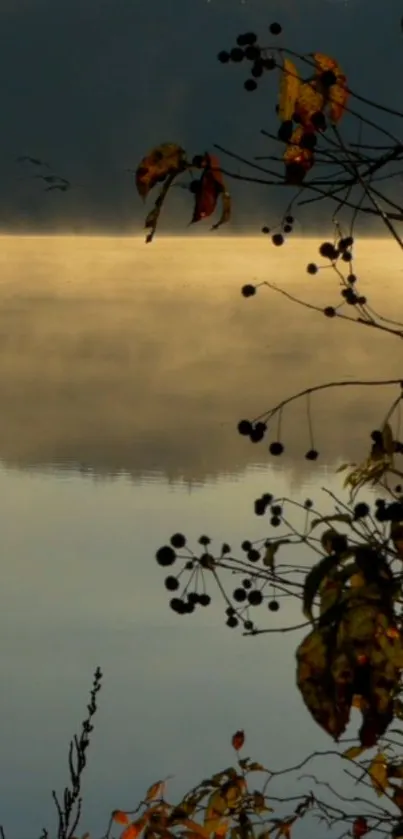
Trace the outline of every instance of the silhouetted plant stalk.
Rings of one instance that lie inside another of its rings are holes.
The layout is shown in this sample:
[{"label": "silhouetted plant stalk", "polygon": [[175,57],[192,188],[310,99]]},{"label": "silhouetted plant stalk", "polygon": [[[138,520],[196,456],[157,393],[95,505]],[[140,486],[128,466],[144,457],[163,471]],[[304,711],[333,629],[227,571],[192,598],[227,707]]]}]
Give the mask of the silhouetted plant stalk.
[{"label": "silhouetted plant stalk", "polygon": [[75,735],[70,743],[68,760],[71,785],[64,788],[63,801],[59,801],[56,792],[52,789],[52,796],[56,806],[58,815],[58,839],[72,839],[80,819],[82,802],[81,789],[82,775],[86,765],[86,756],[90,741],[90,736],[94,727],[92,721],[97,709],[96,696],[101,688],[102,673],[99,667],[95,671],[89,704],[87,706],[88,714],[83,722],[80,736]]}]

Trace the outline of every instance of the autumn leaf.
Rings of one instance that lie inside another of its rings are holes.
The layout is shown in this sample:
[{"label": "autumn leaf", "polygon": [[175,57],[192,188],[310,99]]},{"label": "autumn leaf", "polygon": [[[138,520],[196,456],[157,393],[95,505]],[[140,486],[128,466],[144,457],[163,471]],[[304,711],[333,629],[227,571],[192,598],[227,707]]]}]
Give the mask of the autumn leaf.
[{"label": "autumn leaf", "polygon": [[244,730],[239,730],[237,731],[236,731],[232,738],[232,745],[235,750],[238,751],[243,747],[245,740]]},{"label": "autumn leaf", "polygon": [[115,810],[112,814],[112,817],[115,822],[126,825],[129,823],[129,818],[127,814],[123,811],[119,810]]},{"label": "autumn leaf", "polygon": [[166,197],[175,177],[177,176],[178,172],[173,172],[166,179],[156,200],[154,207],[148,214],[144,225],[146,230],[148,231],[146,237],[146,243],[150,243],[152,241],[155,234],[161,210]]},{"label": "autumn leaf", "polygon": [[282,122],[291,120],[294,112],[300,86],[300,81],[296,66],[289,59],[285,59],[281,73],[280,88],[278,106],[278,115]]},{"label": "autumn leaf", "polygon": [[295,112],[300,119],[305,129],[308,128],[314,129],[311,122],[311,119],[314,113],[321,112],[324,105],[324,95],[318,90],[315,82],[311,81],[300,85],[297,99],[295,105]]},{"label": "autumn leaf", "polygon": [[232,202],[230,193],[226,191],[221,193],[222,203],[222,210],[221,215],[218,221],[212,226],[211,230],[215,230],[224,224],[229,222],[231,218]]},{"label": "autumn leaf", "polygon": [[371,763],[368,771],[374,788],[378,796],[381,797],[386,791],[388,784],[387,761],[385,754],[379,752],[374,758]]},{"label": "autumn leaf", "polygon": [[215,211],[219,197],[223,190],[222,186],[216,179],[211,170],[206,168],[198,182],[198,187],[195,192],[195,203],[193,215],[190,223],[193,224],[211,215]]},{"label": "autumn leaf", "polygon": [[367,821],[365,817],[360,816],[355,819],[353,823],[353,829],[352,831],[353,835],[353,839],[358,839],[367,833],[369,829]]},{"label": "autumn leaf", "polygon": [[186,169],[185,152],[180,146],[174,143],[163,143],[155,148],[147,155],[142,159],[136,171],[136,184],[139,195],[144,198],[148,195],[149,191],[159,182],[164,181],[168,175],[176,174]]},{"label": "autumn leaf", "polygon": [[337,567],[339,562],[339,558],[332,555],[325,558],[315,565],[307,575],[304,582],[303,599],[303,615],[309,620],[313,621],[312,606],[321,585],[324,581]]},{"label": "autumn leaf", "polygon": [[280,825],[276,835],[276,839],[281,839],[279,838],[285,836],[285,839],[291,839],[291,828],[297,817],[294,817],[284,822]]},{"label": "autumn leaf", "polygon": [[361,754],[365,751],[364,747],[360,745],[361,746],[353,746],[348,749],[344,752],[343,751],[342,756],[348,759],[353,760],[354,760],[362,755]]},{"label": "autumn leaf", "polygon": [[144,816],[139,819],[129,824],[121,834],[120,839],[135,839],[139,836],[143,829],[145,825],[147,820]]},{"label": "autumn leaf", "polygon": [[150,786],[146,793],[145,802],[148,802],[156,798],[162,798],[165,786],[165,781],[161,780],[156,782]]}]

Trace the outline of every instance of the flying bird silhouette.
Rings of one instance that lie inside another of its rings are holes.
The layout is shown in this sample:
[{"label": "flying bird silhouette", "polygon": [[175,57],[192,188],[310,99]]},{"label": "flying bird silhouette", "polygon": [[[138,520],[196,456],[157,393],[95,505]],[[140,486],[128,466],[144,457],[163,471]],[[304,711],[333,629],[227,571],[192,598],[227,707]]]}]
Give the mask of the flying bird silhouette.
[{"label": "flying bird silhouette", "polygon": [[15,160],[20,163],[27,162],[29,162],[36,166],[46,166],[44,167],[50,168],[49,164],[46,162],[42,161],[39,159],[28,156],[20,156]]},{"label": "flying bird silhouette", "polygon": [[66,179],[59,176],[53,175],[34,175],[36,176],[32,176],[36,179],[42,179],[46,182],[50,184],[57,183],[57,182],[65,184],[70,186],[70,182]]},{"label": "flying bird silhouette", "polygon": [[66,183],[64,184],[54,184],[45,188],[45,191],[49,191],[57,189],[65,192],[71,187],[70,183]]}]

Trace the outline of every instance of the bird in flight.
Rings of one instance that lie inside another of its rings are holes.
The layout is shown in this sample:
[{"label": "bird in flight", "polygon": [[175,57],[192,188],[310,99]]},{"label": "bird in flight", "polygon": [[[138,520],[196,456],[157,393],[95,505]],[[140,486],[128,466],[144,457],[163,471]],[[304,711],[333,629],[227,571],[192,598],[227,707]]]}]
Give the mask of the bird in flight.
[{"label": "bird in flight", "polygon": [[20,156],[15,160],[20,163],[27,162],[29,162],[36,166],[44,166],[48,168],[50,168],[50,167],[48,163],[36,158],[28,156]]},{"label": "bird in flight", "polygon": [[54,184],[58,183],[63,184],[70,186],[70,182],[66,179],[59,176],[53,175],[34,175],[36,176],[32,176],[36,179],[42,179],[49,184]]},{"label": "bird in flight", "polygon": [[45,188],[45,191],[49,191],[53,190],[58,189],[61,191],[66,192],[71,186],[72,185],[68,182],[61,184],[53,184]]}]

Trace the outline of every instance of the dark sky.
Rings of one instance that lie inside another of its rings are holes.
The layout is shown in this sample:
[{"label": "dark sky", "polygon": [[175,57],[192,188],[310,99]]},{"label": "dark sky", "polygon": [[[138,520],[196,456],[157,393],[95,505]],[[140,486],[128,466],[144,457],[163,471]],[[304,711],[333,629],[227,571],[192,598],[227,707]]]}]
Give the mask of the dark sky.
[{"label": "dark sky", "polygon": [[[276,75],[266,76],[259,90],[249,95],[242,89],[247,69],[243,66],[221,66],[216,59],[218,50],[233,46],[238,32],[255,29],[263,42],[269,43],[268,24],[276,18],[285,28],[278,42],[304,52],[319,50],[338,57],[353,89],[399,108],[403,63],[403,36],[400,28],[401,0],[288,0],[177,0],[0,0],[0,73],[2,81],[2,99],[0,227],[8,229],[140,231],[144,210],[125,167],[134,167],[145,152],[161,141],[178,141],[193,155],[218,142],[242,154],[274,153],[258,129],[275,130]],[[234,223],[241,226],[258,224],[284,196],[255,187],[235,189],[237,201]],[[44,192],[40,181],[24,177],[31,169],[15,164],[16,155],[28,154],[48,160],[55,172],[71,179],[75,187],[68,193]],[[181,233],[190,216],[189,196],[183,190],[175,190],[163,224]],[[383,125],[399,133],[399,120],[380,114]],[[346,117],[345,130],[347,138],[356,127]],[[306,216],[308,227],[318,215]],[[369,113],[365,105],[357,105],[361,113]]]}]

